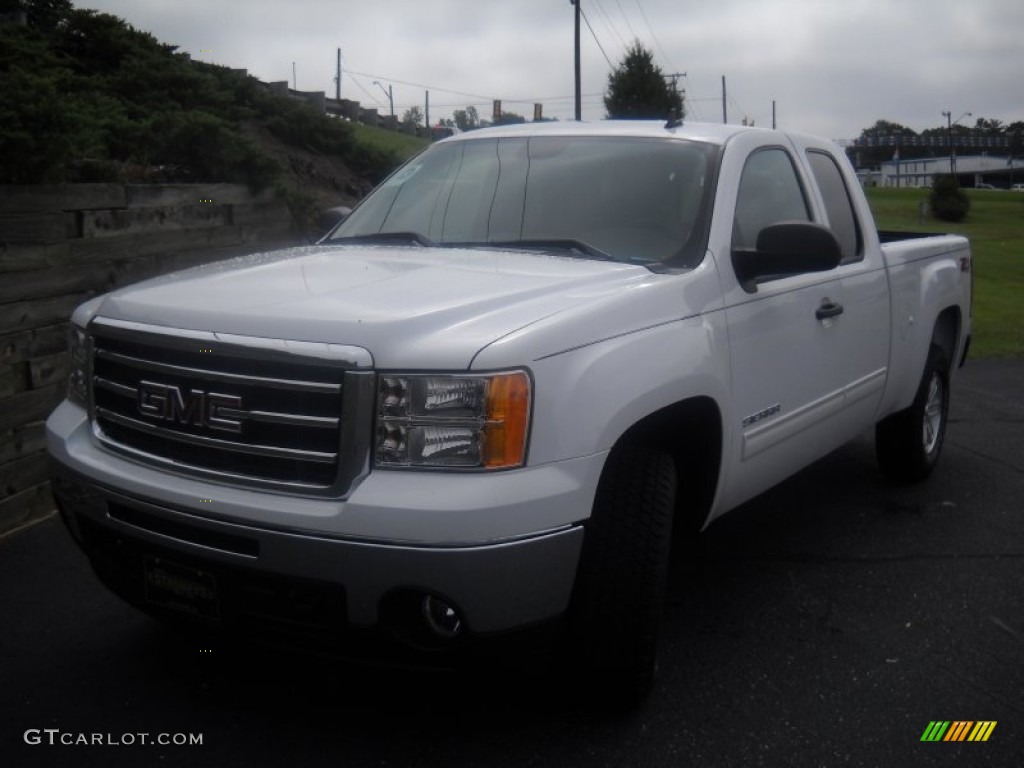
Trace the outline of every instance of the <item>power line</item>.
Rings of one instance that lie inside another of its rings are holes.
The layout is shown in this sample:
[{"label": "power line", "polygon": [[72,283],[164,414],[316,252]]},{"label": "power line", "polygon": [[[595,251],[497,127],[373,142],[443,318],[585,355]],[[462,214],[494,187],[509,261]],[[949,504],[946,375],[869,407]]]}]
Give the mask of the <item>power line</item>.
[{"label": "power line", "polygon": [[738,102],[733,96],[730,91],[727,95],[728,102],[738,111],[743,114],[744,119],[749,119],[750,115]]},{"label": "power line", "polygon": [[597,0],[591,0],[591,5],[596,9],[604,24],[618,40],[623,51],[627,50],[628,46],[624,39],[619,33],[617,28],[612,21],[610,16],[601,3]]},{"label": "power line", "polygon": [[[364,86],[354,75],[351,79],[374,103],[382,107],[384,106],[375,95]],[[345,70],[347,74],[352,75],[357,74],[350,71]]]},{"label": "power line", "polygon": [[423,84],[405,81],[385,76],[366,73],[362,73],[351,70],[344,70],[350,74],[357,75],[363,77],[370,78],[427,90],[445,92],[468,97],[486,102],[493,101],[495,97],[469,93],[437,86]]},{"label": "power line", "polygon": [[[468,97],[474,101],[467,104],[463,102],[431,104],[438,108],[462,108],[466,106],[485,108],[492,104],[496,97],[477,94],[425,84],[406,81],[382,75],[360,72],[344,68],[345,73],[352,76],[351,80],[375,105],[384,106],[377,96],[360,82],[359,78],[379,80],[391,83]],[[550,103],[572,101],[575,96],[554,96],[511,98],[501,97],[503,104],[520,104],[529,105],[537,103]],[[594,39],[609,65],[615,68],[590,24],[589,18],[585,20]],[[588,93],[580,97],[593,103],[603,102],[604,93]],[[395,109],[399,110],[409,105],[396,102]]]},{"label": "power line", "polygon": [[653,40],[655,45],[669,69],[675,71],[677,68],[673,66],[672,62],[666,54],[657,37],[641,4],[640,0],[635,0],[637,6],[641,13],[642,17]]},{"label": "power line", "polygon": [[630,33],[634,39],[639,39],[639,37],[633,29],[622,7],[620,0],[615,0],[616,5],[617,5],[622,16],[626,23],[627,28],[629,29]]},{"label": "power line", "polygon": [[[701,120],[701,116],[699,110],[694,102],[699,101],[688,97],[683,100],[685,104],[691,105],[694,120],[699,121]],[[684,78],[687,84],[687,94],[690,90],[689,85],[690,83],[688,75],[684,74]]]},{"label": "power line", "polygon": [[616,68],[608,56],[600,42],[586,14],[583,10],[581,5],[580,11],[587,26],[590,31],[592,36],[611,69],[613,70]]}]

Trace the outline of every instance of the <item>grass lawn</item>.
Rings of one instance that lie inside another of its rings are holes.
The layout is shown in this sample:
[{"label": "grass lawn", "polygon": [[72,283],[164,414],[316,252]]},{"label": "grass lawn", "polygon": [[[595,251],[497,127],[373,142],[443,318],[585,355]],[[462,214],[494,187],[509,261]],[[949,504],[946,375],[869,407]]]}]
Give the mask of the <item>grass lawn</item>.
[{"label": "grass lawn", "polygon": [[970,240],[974,259],[974,303],[972,357],[1024,357],[1024,192],[967,190],[972,203],[967,218],[959,223],[944,222],[928,216],[920,218],[919,203],[927,200],[928,189],[876,189],[868,189],[868,198],[879,229],[926,232],[947,232],[965,235]]},{"label": "grass lawn", "polygon": [[404,161],[428,146],[430,142],[404,133],[372,127],[353,122],[352,126],[355,130],[356,139],[360,144],[395,151]]}]

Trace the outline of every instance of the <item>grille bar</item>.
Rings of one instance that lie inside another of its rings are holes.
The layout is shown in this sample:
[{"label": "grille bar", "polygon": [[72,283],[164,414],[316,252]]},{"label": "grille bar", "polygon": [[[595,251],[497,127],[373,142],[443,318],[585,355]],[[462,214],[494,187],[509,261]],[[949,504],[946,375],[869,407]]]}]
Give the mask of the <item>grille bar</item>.
[{"label": "grille bar", "polygon": [[232,409],[224,408],[220,412],[225,416],[231,418],[244,418],[256,421],[286,425],[315,427],[329,429],[336,429],[341,421],[335,417],[312,416],[290,413],[283,413],[253,410],[247,411],[237,411]]},{"label": "grille bar", "polygon": [[93,378],[94,387],[101,388],[116,394],[132,398],[137,398],[138,392],[137,388],[125,385],[97,376]]},{"label": "grille bar", "polygon": [[106,419],[120,425],[162,438],[190,444],[255,455],[320,463],[332,464],[339,458],[337,453],[318,452],[272,446],[248,444],[182,432],[157,426],[121,415],[103,408],[96,408],[97,418]]},{"label": "grille bar", "polygon": [[216,381],[249,384],[266,387],[310,392],[337,393],[342,389],[340,384],[279,379],[269,378],[175,365],[149,360],[142,359],[97,348],[95,355],[98,359],[110,361],[149,371],[168,374],[193,377]]},{"label": "grille bar", "polygon": [[271,485],[275,488],[303,495],[321,495],[325,488],[323,483],[282,480],[270,482],[244,473],[211,469],[193,464],[187,464],[175,459],[154,454],[119,443],[116,448],[119,452],[149,464],[176,471],[182,471],[209,479],[223,482],[229,481],[242,485],[253,485],[255,480],[259,485]]}]

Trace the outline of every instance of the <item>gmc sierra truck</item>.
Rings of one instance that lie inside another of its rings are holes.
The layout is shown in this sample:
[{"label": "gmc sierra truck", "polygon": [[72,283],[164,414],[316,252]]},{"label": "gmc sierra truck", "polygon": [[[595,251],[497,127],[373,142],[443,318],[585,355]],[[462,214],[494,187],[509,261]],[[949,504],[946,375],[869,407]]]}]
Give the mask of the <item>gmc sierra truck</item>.
[{"label": "gmc sierra truck", "polygon": [[898,480],[920,481],[933,470],[942,448],[951,380],[966,356],[971,330],[971,253],[962,237],[879,234],[854,172],[835,144],[806,136],[734,126],[610,121],[485,129],[438,142],[397,170],[317,245],[248,256],[160,277],[87,301],[71,317],[69,395],[47,421],[56,499],[67,526],[105,584],[143,610],[211,626],[308,634],[339,648],[354,636],[375,647],[407,646],[428,654],[456,654],[530,628],[557,626],[572,662],[624,698],[641,697],[651,686],[671,545],[874,426],[880,469]]}]

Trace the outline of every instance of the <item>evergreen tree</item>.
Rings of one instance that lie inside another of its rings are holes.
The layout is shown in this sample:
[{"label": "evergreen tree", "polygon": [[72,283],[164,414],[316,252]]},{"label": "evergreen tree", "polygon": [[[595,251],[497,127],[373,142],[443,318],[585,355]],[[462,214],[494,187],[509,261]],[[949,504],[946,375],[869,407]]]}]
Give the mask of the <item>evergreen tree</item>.
[{"label": "evergreen tree", "polygon": [[929,203],[934,214],[939,220],[954,222],[962,221],[967,215],[970,208],[970,200],[960,187],[957,177],[951,174],[943,174],[934,176],[933,185],[929,195]]},{"label": "evergreen tree", "polygon": [[604,99],[609,118],[625,119],[667,119],[671,116],[686,117],[683,97],[665,78],[660,68],[653,62],[653,54],[637,41],[629,48],[625,57],[617,69],[609,75],[608,86]]}]

